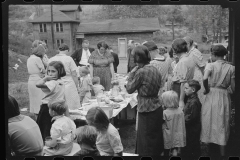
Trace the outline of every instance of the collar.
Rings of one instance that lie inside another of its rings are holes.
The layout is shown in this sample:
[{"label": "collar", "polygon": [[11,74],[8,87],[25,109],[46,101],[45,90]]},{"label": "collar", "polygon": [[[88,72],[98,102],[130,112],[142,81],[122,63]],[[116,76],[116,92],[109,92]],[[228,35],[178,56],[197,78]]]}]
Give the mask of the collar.
[{"label": "collar", "polygon": [[182,54],[179,58],[179,60],[183,58],[183,57],[187,57],[188,55],[189,54],[186,53]]},{"label": "collar", "polygon": [[191,100],[194,99],[198,97],[197,93],[193,93],[193,94],[189,96],[187,97]]},{"label": "collar", "polygon": [[53,117],[51,121],[54,121],[63,117],[65,115],[61,115]]},{"label": "collar", "polygon": [[153,60],[161,61],[165,61],[165,57],[161,55],[159,55],[159,56],[154,58]]},{"label": "collar", "polygon": [[20,115],[13,117],[8,119],[8,123],[16,122],[21,121],[23,120],[25,116],[20,114]]}]

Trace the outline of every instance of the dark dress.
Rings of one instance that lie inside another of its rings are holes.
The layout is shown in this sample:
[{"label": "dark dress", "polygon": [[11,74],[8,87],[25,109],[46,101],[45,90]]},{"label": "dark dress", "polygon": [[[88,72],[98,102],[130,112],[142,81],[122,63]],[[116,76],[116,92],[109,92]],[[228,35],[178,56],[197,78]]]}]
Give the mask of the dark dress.
[{"label": "dark dress", "polygon": [[162,130],[163,116],[163,110],[161,106],[161,102],[158,97],[158,93],[161,85],[161,75],[158,69],[151,65],[145,65],[144,67],[137,70],[136,73],[130,73],[128,81],[126,88],[127,92],[131,94],[137,90],[138,94],[137,98],[138,102],[137,108],[138,112],[138,121],[136,147],[136,153],[142,156],[159,156],[163,150],[163,134]]},{"label": "dark dress", "polygon": [[99,54],[98,50],[97,50],[93,52],[89,58],[88,63],[93,65],[93,76],[98,76],[100,79],[100,83],[105,89],[105,91],[109,91],[111,87],[111,77],[112,77],[110,68],[110,64],[114,62],[114,59],[111,53],[107,52],[102,56]]},{"label": "dark dress", "polygon": [[186,104],[184,108],[185,121],[186,131],[186,146],[183,150],[183,154],[186,156],[190,156],[199,157],[200,155],[200,142],[201,124],[201,112],[202,104],[201,104],[197,94],[195,93],[190,96],[188,96],[186,100]]}]

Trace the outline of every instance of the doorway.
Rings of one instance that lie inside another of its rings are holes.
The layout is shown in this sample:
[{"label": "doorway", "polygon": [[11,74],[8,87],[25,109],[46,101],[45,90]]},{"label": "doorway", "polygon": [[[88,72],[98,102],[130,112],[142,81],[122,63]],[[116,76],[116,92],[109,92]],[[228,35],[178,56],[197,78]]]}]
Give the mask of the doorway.
[{"label": "doorway", "polygon": [[121,58],[127,58],[127,39],[125,38],[118,38],[118,56]]}]

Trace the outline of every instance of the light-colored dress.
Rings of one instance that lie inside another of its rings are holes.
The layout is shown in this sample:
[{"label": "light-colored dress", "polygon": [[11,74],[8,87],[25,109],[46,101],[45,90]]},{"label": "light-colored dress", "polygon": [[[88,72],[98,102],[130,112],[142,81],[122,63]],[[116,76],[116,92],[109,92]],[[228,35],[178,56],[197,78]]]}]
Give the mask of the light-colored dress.
[{"label": "light-colored dress", "polygon": [[195,70],[193,79],[198,81],[200,83],[201,87],[201,88],[198,92],[198,96],[201,103],[203,103],[205,96],[203,93],[204,92],[203,81],[203,73],[200,71],[203,70],[206,65],[206,63],[203,58],[202,54],[198,49],[194,48],[192,48],[189,52],[189,57],[192,58],[192,59],[195,64]]},{"label": "light-colored dress", "polygon": [[120,136],[117,129],[110,123],[109,124],[107,131],[101,132],[100,131],[97,137],[96,144],[97,148],[100,153],[101,156],[112,156],[115,154],[113,153],[118,153],[123,152],[123,147],[122,145]]},{"label": "light-colored dress", "polygon": [[107,52],[102,56],[100,55],[98,50],[97,50],[93,52],[89,58],[88,63],[93,65],[93,76],[98,76],[100,79],[100,84],[104,87],[106,91],[109,91],[111,87],[111,77],[112,77],[110,68],[110,64],[114,62],[114,59],[111,53]]},{"label": "light-colored dress", "polygon": [[206,96],[205,100],[202,106],[202,124],[201,141],[207,143],[214,143],[220,145],[226,145],[229,137],[230,129],[229,123],[230,118],[231,102],[229,93],[227,88],[231,86],[231,80],[235,78],[235,67],[222,60],[218,60],[213,63],[208,63],[205,69],[210,71],[210,75],[208,81],[210,88],[210,92]]},{"label": "light-colored dress", "polygon": [[164,149],[170,149],[176,147],[182,147],[186,146],[186,135],[185,122],[184,115],[183,111],[179,108],[167,108],[167,109],[163,111],[163,119],[166,121],[163,123],[162,130],[163,128],[164,145]]},{"label": "light-colored dress", "polygon": [[81,82],[79,86],[80,88],[79,87],[80,93],[79,92],[80,99],[81,104],[82,102],[84,103],[89,101],[90,98],[91,100],[91,92],[90,92],[91,90],[92,82],[91,78],[87,75],[83,77],[82,76],[80,80]]},{"label": "light-colored dress", "polygon": [[28,59],[27,62],[27,66],[28,72],[30,75],[28,81],[28,90],[29,96],[30,108],[30,112],[33,113],[38,114],[40,109],[40,105],[43,103],[41,101],[45,94],[43,93],[41,89],[36,87],[36,82],[42,79],[40,77],[41,72],[44,68],[43,62],[42,62],[41,58],[40,58],[35,55],[31,55]]},{"label": "light-colored dress", "polygon": [[73,79],[71,75],[72,72],[77,70],[77,67],[75,63],[72,58],[72,57],[60,53],[55,56],[49,59],[49,63],[52,61],[61,61],[63,64],[66,72],[66,76],[65,76],[61,78],[63,81],[65,85],[65,96],[67,104],[69,109],[76,109],[80,107],[80,99],[78,93],[77,88]]},{"label": "light-colored dress", "polygon": [[65,116],[57,116],[55,117],[51,120],[55,122],[53,123],[50,131],[51,137],[56,138],[58,139],[57,144],[55,147],[51,148],[44,146],[43,151],[45,154],[50,155],[66,155],[70,153],[73,147],[73,141],[75,137],[76,126],[74,122],[69,118]]}]

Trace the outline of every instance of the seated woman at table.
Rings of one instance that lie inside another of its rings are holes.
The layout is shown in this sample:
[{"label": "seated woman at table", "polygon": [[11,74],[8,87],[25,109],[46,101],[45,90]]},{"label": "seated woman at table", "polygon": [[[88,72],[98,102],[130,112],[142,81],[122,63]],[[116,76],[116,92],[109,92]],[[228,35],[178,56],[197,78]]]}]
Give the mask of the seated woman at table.
[{"label": "seated woman at table", "polygon": [[123,149],[123,145],[122,145],[120,136],[118,131],[109,121],[108,117],[100,107],[93,107],[87,112],[86,119],[88,124],[95,127],[98,132],[98,134],[96,142],[97,149],[99,150],[101,156],[122,156]]},{"label": "seated woman at table", "polygon": [[67,109],[67,106],[64,100],[57,100],[59,101],[51,102],[49,104],[49,113],[52,118],[53,123],[50,132],[52,140],[48,141],[45,141],[44,152],[45,154],[50,155],[66,155],[70,153],[73,147],[73,141],[75,137],[75,134],[76,126],[72,120],[69,117],[63,116]]},{"label": "seated woman at table", "polygon": [[85,67],[81,67],[79,71],[80,76],[82,79],[79,85],[80,89],[79,88],[80,94],[79,92],[80,98],[80,103],[82,104],[84,102],[88,102],[89,100],[90,98],[91,100],[91,92],[90,92],[92,89],[92,81],[90,77],[88,76],[90,72],[87,66],[83,66]]},{"label": "seated woman at table", "polygon": [[77,142],[80,146],[81,150],[75,154],[73,155],[76,156],[100,156],[100,154],[96,147],[97,132],[95,128],[92,126],[86,125],[81,127],[80,127],[76,130]]},{"label": "seated woman at table", "polygon": [[97,95],[102,93],[102,95],[105,89],[104,88],[100,83],[100,78],[96,76],[92,78],[93,90],[96,97]]}]

